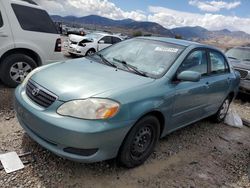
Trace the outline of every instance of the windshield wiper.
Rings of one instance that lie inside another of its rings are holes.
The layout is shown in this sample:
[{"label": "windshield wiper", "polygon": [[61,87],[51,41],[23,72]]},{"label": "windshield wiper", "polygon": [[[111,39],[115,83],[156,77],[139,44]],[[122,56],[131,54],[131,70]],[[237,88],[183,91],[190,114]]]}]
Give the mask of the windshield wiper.
[{"label": "windshield wiper", "polygon": [[241,61],[250,61],[250,59],[244,59]]},{"label": "windshield wiper", "polygon": [[102,62],[104,62],[106,64],[115,68],[117,68],[117,66],[107,60],[102,54],[96,53],[97,56],[101,58]]},{"label": "windshield wiper", "polygon": [[139,70],[138,69],[138,68],[134,66],[129,64],[125,61],[114,58],[113,59],[113,60],[120,63],[124,66],[129,70],[133,69],[132,70],[132,71],[139,75],[146,77],[148,77],[147,74]]},{"label": "windshield wiper", "polygon": [[236,60],[238,60],[238,59],[234,57],[230,57],[230,55],[228,58]]}]

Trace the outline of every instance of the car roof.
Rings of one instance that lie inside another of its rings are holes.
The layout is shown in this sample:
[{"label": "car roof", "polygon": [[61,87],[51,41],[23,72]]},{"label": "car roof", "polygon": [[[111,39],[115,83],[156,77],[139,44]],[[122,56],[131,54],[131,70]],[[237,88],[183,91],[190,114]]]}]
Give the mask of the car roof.
[{"label": "car roof", "polygon": [[240,46],[232,48],[233,49],[243,49],[250,50],[250,47],[243,46]]},{"label": "car roof", "polygon": [[26,6],[40,9],[44,9],[37,4],[37,3],[32,0],[12,0],[8,3],[13,3]]},{"label": "car roof", "polygon": [[218,49],[214,47],[209,45],[203,44],[196,42],[184,40],[172,38],[162,37],[137,37],[140,38],[145,39],[158,41],[163,42],[174,44],[185,47],[193,46],[198,47],[210,48],[213,49],[218,50]]}]

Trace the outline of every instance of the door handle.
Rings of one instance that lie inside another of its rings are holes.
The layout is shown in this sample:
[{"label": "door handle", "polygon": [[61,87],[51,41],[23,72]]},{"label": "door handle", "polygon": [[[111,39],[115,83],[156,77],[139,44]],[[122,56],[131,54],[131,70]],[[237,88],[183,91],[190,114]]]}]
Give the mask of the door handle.
[{"label": "door handle", "polygon": [[5,32],[0,32],[0,37],[8,37],[8,34],[4,33]]}]

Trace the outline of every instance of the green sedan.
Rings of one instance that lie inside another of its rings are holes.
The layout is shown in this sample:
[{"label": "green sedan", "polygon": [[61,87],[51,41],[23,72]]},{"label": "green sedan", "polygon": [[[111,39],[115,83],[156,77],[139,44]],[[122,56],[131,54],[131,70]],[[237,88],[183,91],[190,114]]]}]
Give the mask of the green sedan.
[{"label": "green sedan", "polygon": [[129,168],[142,164],[152,153],[159,139],[176,130],[207,117],[212,116],[215,121],[220,122],[224,120],[231,102],[237,94],[240,80],[239,74],[233,71],[223,53],[215,48],[197,43],[174,39],[153,37],[141,37],[124,41],[107,48],[91,56],[48,65],[36,69],[27,76],[25,80],[15,91],[15,107],[18,120],[23,128],[31,138],[45,148],[61,157],[80,162],[88,163],[117,158],[119,163]]}]

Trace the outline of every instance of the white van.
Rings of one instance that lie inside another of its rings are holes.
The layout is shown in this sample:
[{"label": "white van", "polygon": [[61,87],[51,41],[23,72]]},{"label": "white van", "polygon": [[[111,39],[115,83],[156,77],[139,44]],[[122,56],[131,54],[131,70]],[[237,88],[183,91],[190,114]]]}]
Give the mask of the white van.
[{"label": "white van", "polygon": [[47,12],[31,0],[0,0],[0,78],[3,83],[11,87],[15,87],[22,82],[29,72],[35,68],[42,65],[62,60],[63,56],[61,50],[61,39],[53,22]]}]

